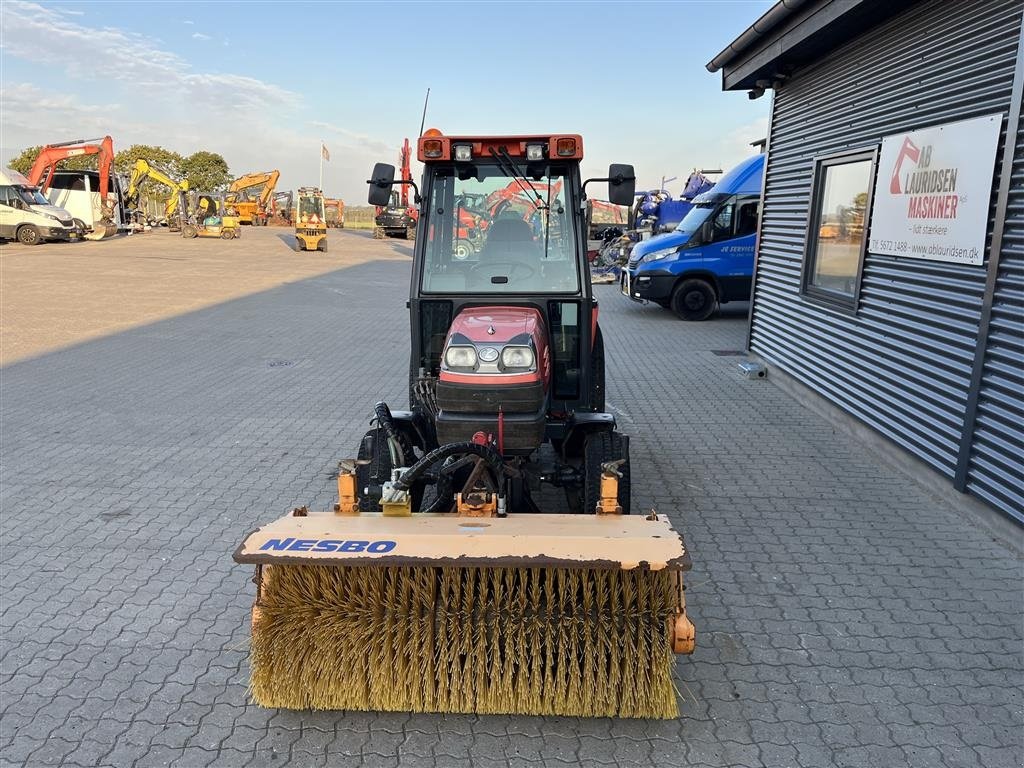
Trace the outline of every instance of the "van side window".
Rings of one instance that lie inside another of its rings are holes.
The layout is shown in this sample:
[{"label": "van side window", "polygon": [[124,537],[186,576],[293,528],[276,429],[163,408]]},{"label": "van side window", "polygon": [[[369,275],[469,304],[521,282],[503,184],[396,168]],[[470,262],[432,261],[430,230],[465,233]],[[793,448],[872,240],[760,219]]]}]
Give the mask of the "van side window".
[{"label": "van side window", "polygon": [[9,196],[10,188],[11,187],[3,186],[0,189],[0,204],[7,205],[11,205],[11,201]]},{"label": "van side window", "polygon": [[737,205],[736,218],[735,236],[738,237],[755,234],[757,229],[759,214],[760,199],[757,197],[746,197],[740,199]]},{"label": "van side window", "polygon": [[716,242],[733,237],[733,227],[736,198],[732,197],[723,203],[715,214],[712,223],[712,233],[711,242]]}]

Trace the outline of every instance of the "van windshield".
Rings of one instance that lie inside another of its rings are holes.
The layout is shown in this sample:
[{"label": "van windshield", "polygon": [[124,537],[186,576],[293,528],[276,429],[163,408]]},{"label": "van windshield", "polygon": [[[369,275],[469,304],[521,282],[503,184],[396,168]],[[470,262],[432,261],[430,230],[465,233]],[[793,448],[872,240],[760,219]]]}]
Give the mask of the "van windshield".
[{"label": "van windshield", "polygon": [[29,205],[50,205],[50,201],[43,196],[37,189],[31,187],[19,186],[15,186],[14,188],[22,200]]},{"label": "van windshield", "polygon": [[428,203],[424,207],[422,228],[426,241],[421,290],[428,293],[576,293],[579,289],[579,268],[576,255],[575,223],[570,207],[573,201],[566,199],[570,166],[554,164],[537,167],[514,162],[504,169],[495,163],[480,163],[469,166],[439,166],[429,170],[433,175]]},{"label": "van windshield", "polygon": [[697,232],[699,232],[702,225],[714,212],[718,207],[717,203],[709,203],[705,204],[699,204],[690,209],[679,224],[677,226],[675,231],[685,234],[691,237]]}]

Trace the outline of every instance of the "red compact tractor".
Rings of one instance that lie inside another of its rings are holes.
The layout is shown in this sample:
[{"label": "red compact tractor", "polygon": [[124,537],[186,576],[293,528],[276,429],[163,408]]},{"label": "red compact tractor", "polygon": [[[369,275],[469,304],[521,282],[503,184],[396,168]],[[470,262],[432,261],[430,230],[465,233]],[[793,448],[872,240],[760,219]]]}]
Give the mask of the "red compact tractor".
[{"label": "red compact tractor", "polygon": [[[543,483],[565,488],[571,509],[592,513],[598,504],[602,466],[613,462],[620,476],[618,497],[624,512],[630,510],[628,438],[617,431],[614,417],[605,411],[604,347],[586,259],[585,186],[592,181],[609,182],[609,199],[622,205],[633,202],[633,167],[613,164],[606,179],[581,180],[582,139],[578,136],[478,137],[428,135],[419,139],[419,160],[424,163],[420,228],[422,235],[415,244],[411,298],[410,412],[378,412],[382,432],[372,430],[364,440],[360,472],[366,509],[376,508],[393,469],[416,462],[413,450],[441,451],[435,461],[405,480],[415,499],[432,498],[431,511],[448,511],[456,497],[489,492],[509,512],[536,509],[531,497]],[[391,200],[393,186],[415,186],[411,179],[395,179],[395,167],[378,163],[370,181],[369,203],[381,206]],[[500,457],[500,466],[475,471],[465,459],[467,450]],[[472,201],[473,227],[467,226],[467,201]],[[466,247],[467,230],[473,229],[473,247]]]}]

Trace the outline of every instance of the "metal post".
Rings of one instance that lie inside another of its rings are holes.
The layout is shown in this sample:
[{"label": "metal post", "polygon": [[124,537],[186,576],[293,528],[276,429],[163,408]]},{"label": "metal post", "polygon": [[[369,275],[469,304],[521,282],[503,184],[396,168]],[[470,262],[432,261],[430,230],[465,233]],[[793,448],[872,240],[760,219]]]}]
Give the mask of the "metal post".
[{"label": "metal post", "polygon": [[986,355],[988,348],[988,336],[998,272],[1011,183],[1017,132],[1019,127],[1024,89],[1024,18],[1022,18],[1006,128],[1006,135],[1000,167],[1000,180],[998,190],[987,273],[973,365],[954,481],[954,488],[962,493],[966,492],[978,405]]}]

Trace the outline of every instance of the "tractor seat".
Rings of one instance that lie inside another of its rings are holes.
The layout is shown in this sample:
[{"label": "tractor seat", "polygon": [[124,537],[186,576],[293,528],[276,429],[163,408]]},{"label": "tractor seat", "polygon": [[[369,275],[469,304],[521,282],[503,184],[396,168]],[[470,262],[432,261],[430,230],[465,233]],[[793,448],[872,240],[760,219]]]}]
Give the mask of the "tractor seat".
[{"label": "tractor seat", "polygon": [[480,262],[498,262],[521,259],[525,256],[532,256],[535,251],[535,244],[531,227],[526,221],[518,218],[499,218],[491,224],[486,241],[480,253]]}]

